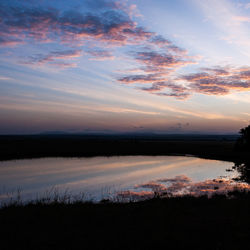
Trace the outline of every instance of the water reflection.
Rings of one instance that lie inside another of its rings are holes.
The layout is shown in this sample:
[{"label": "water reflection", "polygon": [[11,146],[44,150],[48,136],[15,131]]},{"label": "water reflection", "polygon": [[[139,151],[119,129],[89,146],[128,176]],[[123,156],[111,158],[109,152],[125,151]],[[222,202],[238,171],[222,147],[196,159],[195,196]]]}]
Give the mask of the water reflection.
[{"label": "water reflection", "polygon": [[[234,180],[227,178],[221,178],[213,179],[197,182],[192,181],[191,179],[184,175],[182,176],[177,176],[174,178],[153,181],[139,185],[135,185],[134,190],[128,190],[120,192],[116,195],[122,200],[128,201],[133,200],[139,200],[148,198],[159,197],[167,197],[185,195],[189,195],[197,197],[205,195],[209,197],[215,194],[222,195],[226,195],[232,192],[237,191],[250,191],[250,184],[242,182],[235,182]],[[151,191],[140,190],[142,191],[134,191],[139,188],[140,189],[148,189]],[[164,184],[161,182],[165,182]]]},{"label": "water reflection", "polygon": [[[78,194],[83,191],[87,197],[97,200],[109,197],[118,193],[118,195],[132,194],[137,195],[140,191],[145,196],[153,195],[156,192],[169,193],[171,189],[173,193],[181,193],[186,192],[193,193],[204,184],[214,190],[219,184],[219,190],[223,190],[222,186],[230,185],[230,180],[239,176],[234,172],[227,172],[226,169],[231,168],[233,164],[228,162],[201,159],[193,157],[165,156],[124,156],[120,157],[104,157],[82,158],[49,158],[0,162],[0,188],[3,198],[6,193],[21,189],[23,199],[33,199],[39,194],[56,187],[59,190],[69,189],[72,194]],[[206,181],[221,178],[223,177],[224,182],[220,184]]]}]

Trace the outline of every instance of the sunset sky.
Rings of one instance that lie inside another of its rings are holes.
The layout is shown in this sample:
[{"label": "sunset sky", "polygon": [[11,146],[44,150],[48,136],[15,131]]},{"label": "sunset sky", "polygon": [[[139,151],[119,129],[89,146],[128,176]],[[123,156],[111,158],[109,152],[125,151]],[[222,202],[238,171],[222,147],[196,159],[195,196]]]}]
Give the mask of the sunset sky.
[{"label": "sunset sky", "polygon": [[236,133],[243,127],[250,123],[250,1],[231,0],[138,0],[134,1],[76,0],[0,0],[0,134],[18,134],[39,133],[44,131],[91,132],[113,133],[120,132],[177,133]]}]

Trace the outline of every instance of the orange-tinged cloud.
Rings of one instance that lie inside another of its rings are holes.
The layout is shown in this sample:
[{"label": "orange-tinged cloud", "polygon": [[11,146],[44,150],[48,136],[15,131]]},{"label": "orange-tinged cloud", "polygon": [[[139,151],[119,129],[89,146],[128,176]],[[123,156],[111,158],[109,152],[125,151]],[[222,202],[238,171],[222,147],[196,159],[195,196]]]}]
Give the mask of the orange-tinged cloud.
[{"label": "orange-tinged cloud", "polygon": [[187,82],[190,89],[195,92],[211,95],[226,95],[234,91],[250,91],[250,70],[247,68],[231,68],[227,67],[223,68],[221,67],[215,68],[203,68],[201,72],[193,74],[184,75],[178,78]]},{"label": "orange-tinged cloud", "polygon": [[61,60],[71,60],[80,57],[82,52],[81,50],[76,50],[70,49],[72,50],[58,51],[53,51],[45,55],[39,54],[31,56],[25,61],[23,63],[27,64],[31,64],[40,65],[49,63],[51,65],[62,67],[76,67],[76,63],[72,62],[66,62]]}]

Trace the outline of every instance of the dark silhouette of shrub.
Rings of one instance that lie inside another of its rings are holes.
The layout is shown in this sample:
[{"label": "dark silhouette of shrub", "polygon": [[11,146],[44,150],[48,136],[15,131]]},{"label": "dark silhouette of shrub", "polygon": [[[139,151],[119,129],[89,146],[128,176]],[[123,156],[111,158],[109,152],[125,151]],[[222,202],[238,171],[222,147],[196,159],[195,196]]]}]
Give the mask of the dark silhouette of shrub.
[{"label": "dark silhouette of shrub", "polygon": [[248,127],[243,128],[239,131],[240,135],[240,138],[237,140],[236,145],[236,149],[239,150],[246,150],[250,149],[250,125],[246,126]]},{"label": "dark silhouette of shrub", "polygon": [[243,181],[249,183],[250,183],[250,161],[247,161],[243,162],[235,163],[235,167],[234,165],[233,169],[236,169],[239,174],[239,176],[233,179],[236,181]]}]

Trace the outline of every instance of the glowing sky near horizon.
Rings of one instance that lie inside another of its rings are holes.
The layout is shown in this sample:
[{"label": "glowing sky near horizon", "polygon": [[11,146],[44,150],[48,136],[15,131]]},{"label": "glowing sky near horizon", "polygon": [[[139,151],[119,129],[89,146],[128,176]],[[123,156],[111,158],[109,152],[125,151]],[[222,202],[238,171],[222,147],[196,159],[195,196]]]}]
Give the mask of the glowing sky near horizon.
[{"label": "glowing sky near horizon", "polygon": [[235,133],[250,122],[250,1],[217,0],[138,0],[134,1],[76,0],[69,1],[63,0],[25,0],[0,0],[0,134],[24,134],[48,131],[89,132],[145,132],[168,133]]}]

